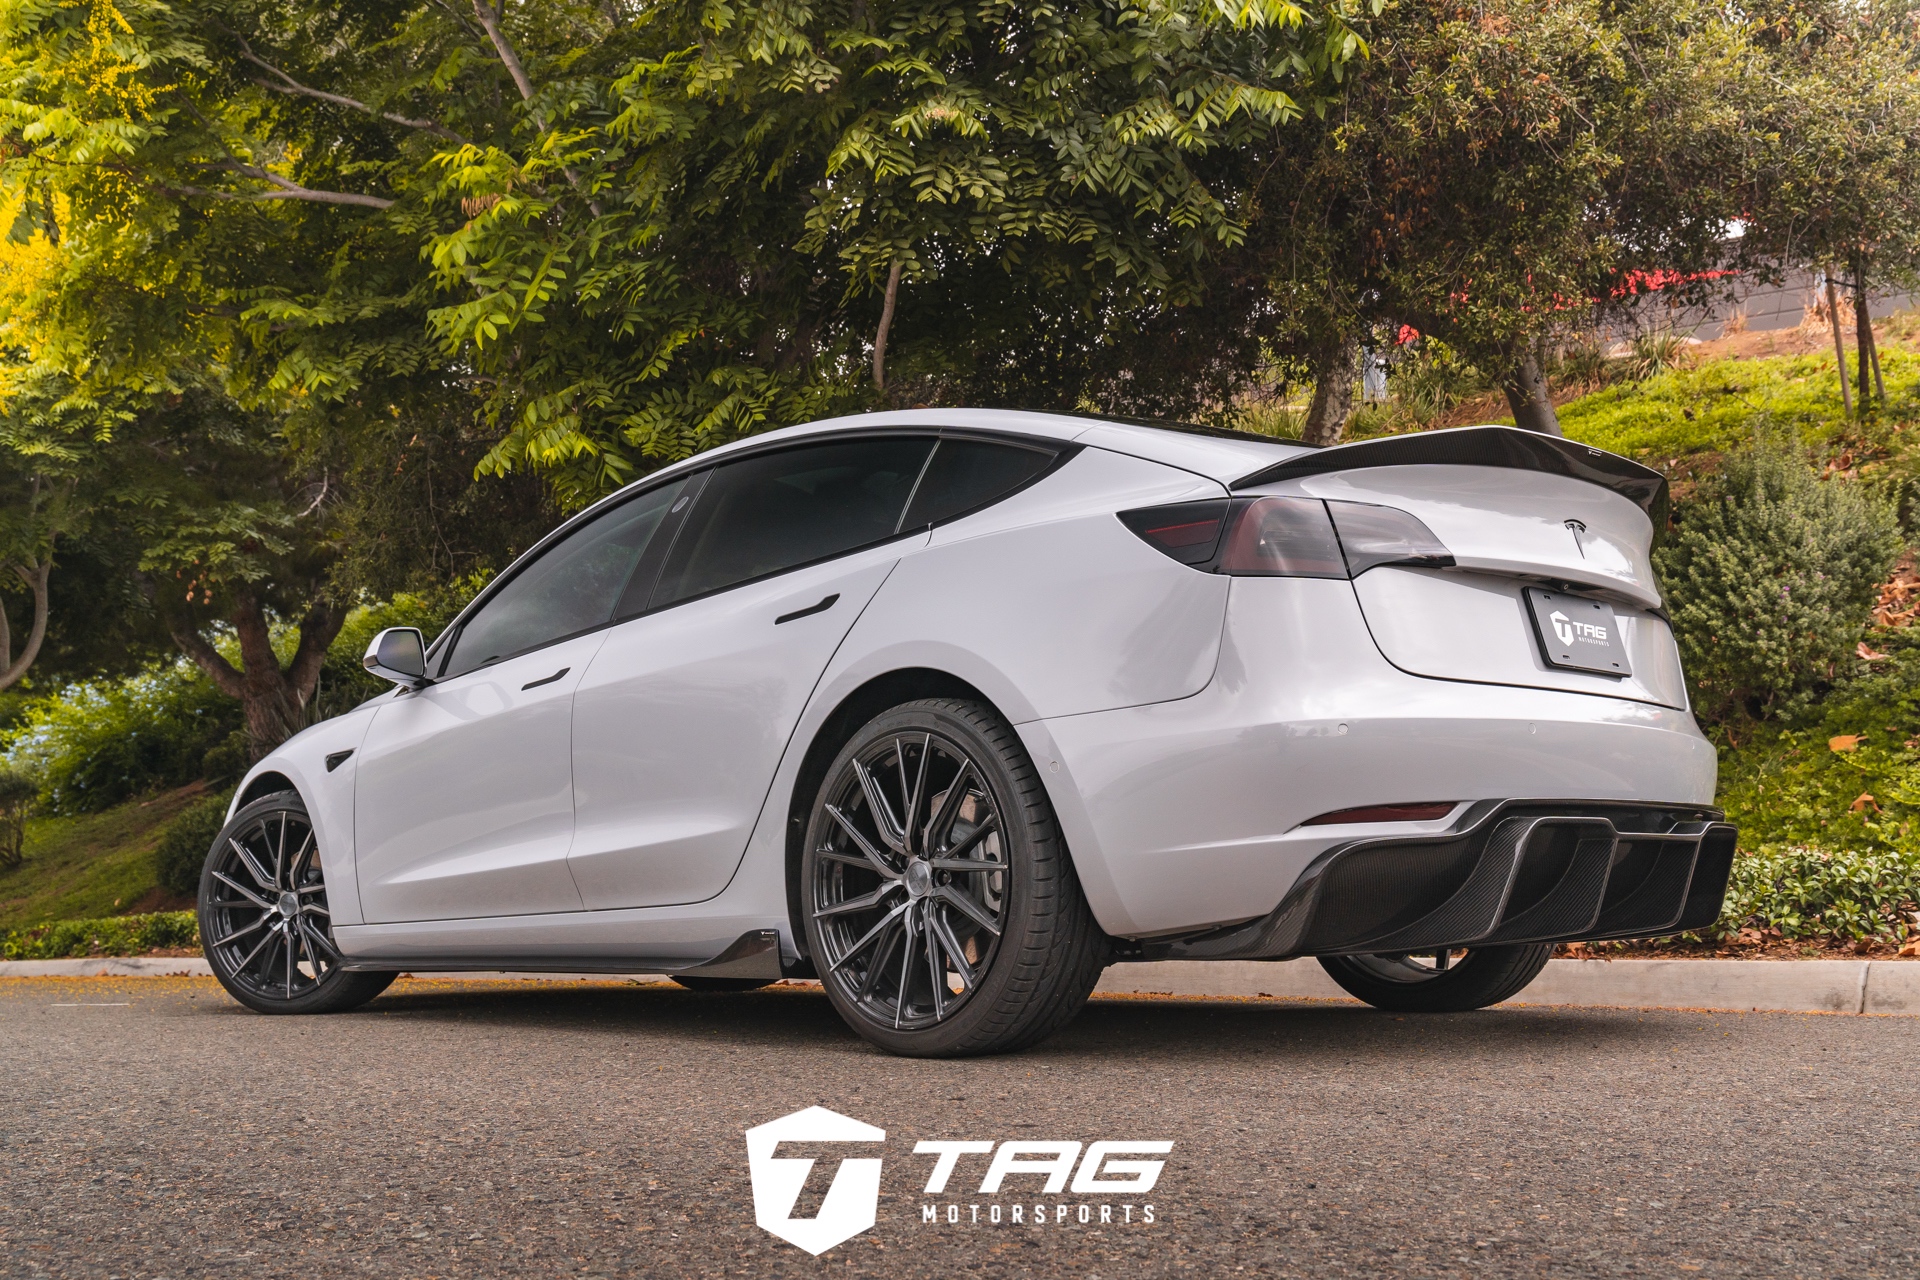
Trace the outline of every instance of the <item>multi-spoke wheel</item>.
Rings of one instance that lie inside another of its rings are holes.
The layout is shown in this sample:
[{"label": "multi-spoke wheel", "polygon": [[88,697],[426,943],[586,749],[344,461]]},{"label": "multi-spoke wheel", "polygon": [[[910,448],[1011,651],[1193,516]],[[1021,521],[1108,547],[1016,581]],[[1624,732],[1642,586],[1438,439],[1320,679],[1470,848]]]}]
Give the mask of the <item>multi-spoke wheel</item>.
[{"label": "multi-spoke wheel", "polygon": [[802,867],[806,935],[816,968],[841,1015],[865,1037],[897,1053],[948,1056],[1018,1048],[1050,1033],[1079,1010],[1105,962],[1109,947],[1086,907],[1038,777],[1010,727],[988,707],[967,701],[929,700],[894,708],[860,729],[833,762],[813,808]]},{"label": "multi-spoke wheel", "polygon": [[1517,994],[1543,969],[1552,952],[1552,944],[1527,944],[1478,948],[1454,948],[1420,953],[1322,957],[1320,963],[1336,983],[1353,995],[1375,1007],[1397,1012],[1459,1012],[1496,1004]]},{"label": "multi-spoke wheel", "polygon": [[366,1003],[392,982],[394,974],[347,972],[334,945],[321,860],[314,830],[299,795],[284,791],[244,806],[216,838],[203,870],[199,899],[199,921],[203,948],[216,977],[235,999],[260,1012],[336,1012]]}]

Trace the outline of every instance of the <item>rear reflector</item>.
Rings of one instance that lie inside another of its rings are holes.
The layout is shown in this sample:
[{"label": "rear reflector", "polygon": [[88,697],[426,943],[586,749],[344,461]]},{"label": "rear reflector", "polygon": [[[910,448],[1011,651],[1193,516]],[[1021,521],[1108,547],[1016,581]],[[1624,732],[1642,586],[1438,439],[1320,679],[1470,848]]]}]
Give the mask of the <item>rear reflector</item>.
[{"label": "rear reflector", "polygon": [[1396,564],[1445,568],[1455,564],[1450,552],[1419,519],[1407,512],[1386,506],[1302,497],[1268,496],[1184,503],[1119,512],[1120,520],[1139,537],[1173,559],[1202,570],[1231,575],[1347,579],[1379,565]]},{"label": "rear reflector", "polygon": [[1395,822],[1430,821],[1445,817],[1455,808],[1457,801],[1394,804],[1359,807],[1325,813],[1312,818],[1301,824],[1305,826]]}]

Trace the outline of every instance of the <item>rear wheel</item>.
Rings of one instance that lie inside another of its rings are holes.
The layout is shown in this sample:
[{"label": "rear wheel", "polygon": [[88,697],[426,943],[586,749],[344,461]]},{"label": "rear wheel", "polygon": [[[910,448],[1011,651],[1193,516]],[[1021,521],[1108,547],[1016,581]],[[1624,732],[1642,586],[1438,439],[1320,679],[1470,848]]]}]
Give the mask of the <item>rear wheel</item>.
[{"label": "rear wheel", "polygon": [[897,1054],[948,1057],[1013,1050],[1036,1042],[1069,1021],[1085,1003],[1109,955],[1109,944],[1084,900],[1043,786],[1013,729],[989,707],[976,702],[942,699],[904,704],[868,722],[838,754],[814,803],[802,862],[804,923],[812,959],[838,1012],[862,1037]]},{"label": "rear wheel", "polygon": [[1332,979],[1352,995],[1373,1006],[1395,1012],[1456,1012],[1482,1008],[1509,999],[1527,986],[1545,966],[1552,951],[1552,943],[1475,948],[1456,948],[1438,952],[1320,957],[1320,963]]},{"label": "rear wheel", "polygon": [[300,796],[284,791],[243,806],[216,839],[204,865],[199,895],[198,917],[203,949],[216,978],[237,1001],[262,1013],[324,1013],[356,1008],[375,997],[394,981],[395,973],[347,972],[333,942],[325,882],[315,832]]}]

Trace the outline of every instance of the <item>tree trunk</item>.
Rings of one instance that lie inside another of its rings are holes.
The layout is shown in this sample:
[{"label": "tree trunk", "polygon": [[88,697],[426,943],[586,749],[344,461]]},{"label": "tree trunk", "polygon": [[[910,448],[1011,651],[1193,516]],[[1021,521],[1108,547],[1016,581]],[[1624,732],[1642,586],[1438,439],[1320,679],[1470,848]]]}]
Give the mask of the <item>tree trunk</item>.
[{"label": "tree trunk", "polygon": [[1549,387],[1537,354],[1531,346],[1523,344],[1501,386],[1518,425],[1522,429],[1552,436],[1563,436],[1551,398]]},{"label": "tree trunk", "polygon": [[26,643],[18,659],[13,659],[10,625],[5,613],[4,605],[0,603],[0,689],[9,688],[23,677],[37,657],[45,637],[49,614],[48,586],[52,565],[50,552],[46,560],[35,566],[16,565],[13,570],[32,590],[34,610]]},{"label": "tree trunk", "polygon": [[346,611],[323,600],[311,605],[299,626],[300,639],[291,663],[283,670],[272,648],[270,625],[261,602],[249,594],[236,595],[230,620],[240,644],[242,667],[238,671],[201,635],[187,626],[172,630],[176,643],[222,691],[241,702],[252,761],[256,761],[307,725],[309,705],[316,690],[325,653],[344,623]]},{"label": "tree trunk", "polygon": [[1342,338],[1321,348],[1314,360],[1315,389],[1302,430],[1302,440],[1310,445],[1329,446],[1339,442],[1351,413],[1358,355],[1357,343]]},{"label": "tree trunk", "polygon": [[895,314],[897,294],[904,264],[897,260],[891,265],[886,285],[882,313],[876,332],[873,355],[873,381],[876,392],[885,393],[885,357],[890,328]]},{"label": "tree trunk", "polygon": [[1834,283],[1832,270],[1828,268],[1826,275],[1826,291],[1828,310],[1836,353],[1836,359],[1844,413],[1847,418],[1852,418],[1853,412],[1849,380],[1844,351],[1844,340],[1842,335],[1837,293]]},{"label": "tree trunk", "polygon": [[[1858,373],[1859,399],[1863,412],[1872,397],[1872,384],[1868,383],[1870,370],[1877,385],[1879,381],[1877,350],[1872,331],[1870,310],[1863,258],[1856,257],[1854,264],[1854,308],[1859,369]],[[1879,400],[1884,404],[1885,398],[1884,386],[1880,383],[1877,387]]]}]

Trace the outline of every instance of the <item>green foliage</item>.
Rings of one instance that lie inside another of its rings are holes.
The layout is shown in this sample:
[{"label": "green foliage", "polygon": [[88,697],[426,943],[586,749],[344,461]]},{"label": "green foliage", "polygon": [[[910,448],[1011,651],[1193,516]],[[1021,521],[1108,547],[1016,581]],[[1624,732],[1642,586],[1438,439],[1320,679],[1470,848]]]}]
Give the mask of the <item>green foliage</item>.
[{"label": "green foliage", "polygon": [[24,862],[16,868],[0,868],[0,930],[23,928],[52,920],[83,919],[174,908],[189,904],[159,888],[154,878],[153,850],[172,819],[206,793],[197,786],[146,796],[101,812],[68,817],[42,814],[29,819]]},{"label": "green foliage", "polygon": [[419,628],[430,645],[464,605],[482,590],[492,574],[480,571],[455,582],[424,592],[402,592],[383,602],[354,608],[328,652],[315,710],[316,719],[341,714],[369,698],[385,693],[393,686],[366,673],[361,660],[373,637],[388,627],[407,626]]},{"label": "green foliage", "polygon": [[186,809],[166,827],[153,853],[153,865],[157,883],[171,894],[197,895],[203,867],[210,849],[225,824],[230,792],[208,796]]},{"label": "green foliage", "polygon": [[[1690,369],[1673,369],[1643,381],[1623,381],[1586,395],[1559,408],[1560,421],[1568,438],[1658,466],[1690,454],[1736,450],[1747,444],[1762,421],[1792,432],[1805,446],[1816,447],[1836,442],[1847,427],[1831,351],[1822,354],[1708,361]],[[1889,398],[1883,419],[1889,426],[1920,422],[1920,355],[1891,348],[1880,351]]]},{"label": "green foliage", "polygon": [[9,931],[0,942],[0,955],[9,960],[50,959],[79,957],[136,955],[155,950],[198,947],[199,941],[196,915],[190,910],[50,923],[31,928]]},{"label": "green foliage", "polygon": [[1654,554],[1670,616],[1690,682],[1697,715],[1717,720],[1744,710],[1772,712],[1839,678],[1864,632],[1879,585],[1902,546],[1896,519],[1889,508],[1846,480],[1821,482],[1795,448],[1765,441],[1728,458],[1721,472],[1682,510],[1679,529]]},{"label": "green foliage", "polygon": [[17,867],[23,859],[27,819],[38,797],[40,786],[36,778],[22,770],[0,765],[0,868]]},{"label": "green foliage", "polygon": [[205,777],[209,752],[223,746],[240,725],[240,709],[187,661],[178,659],[124,679],[91,681],[72,685],[33,706],[7,741],[6,759],[15,766],[26,768],[41,777],[43,801],[50,812],[67,815],[102,810],[156,787],[177,786]]},{"label": "green foliage", "polygon": [[1868,644],[1888,656],[1867,664],[1869,673],[1837,687],[1819,703],[1783,717],[1782,722],[1726,727],[1718,732],[1722,743],[1719,803],[1740,827],[1747,845],[1807,845],[1885,853],[1920,848],[1920,637],[1902,629],[1871,633]]},{"label": "green foliage", "polygon": [[1764,849],[1735,858],[1723,915],[1712,931],[1720,939],[1736,937],[1742,929],[1775,930],[1784,938],[1849,942],[1869,940],[1900,945],[1920,929],[1920,851],[1833,852],[1802,846]]}]

